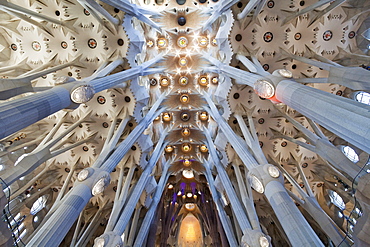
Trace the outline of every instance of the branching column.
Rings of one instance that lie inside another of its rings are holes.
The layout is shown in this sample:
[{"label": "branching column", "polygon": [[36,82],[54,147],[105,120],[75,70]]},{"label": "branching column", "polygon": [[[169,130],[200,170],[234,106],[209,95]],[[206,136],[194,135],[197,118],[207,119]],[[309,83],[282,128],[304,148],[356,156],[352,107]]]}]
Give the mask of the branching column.
[{"label": "branching column", "polygon": [[356,146],[366,152],[370,154],[370,144],[369,146],[370,134],[369,124],[370,116],[370,106],[360,103],[350,99],[338,96],[288,80],[283,80],[276,86],[276,98],[283,103],[294,109],[315,121],[330,131]]}]

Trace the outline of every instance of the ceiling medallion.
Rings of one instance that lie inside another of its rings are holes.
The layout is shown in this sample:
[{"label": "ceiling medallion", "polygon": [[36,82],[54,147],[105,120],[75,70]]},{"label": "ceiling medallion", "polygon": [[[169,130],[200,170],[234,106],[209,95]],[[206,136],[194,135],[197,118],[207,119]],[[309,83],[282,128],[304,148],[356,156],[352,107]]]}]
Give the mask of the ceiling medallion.
[{"label": "ceiling medallion", "polygon": [[172,117],[171,114],[166,112],[167,113],[163,113],[162,118],[165,122],[167,122],[171,121]]},{"label": "ceiling medallion", "polygon": [[169,145],[167,145],[165,149],[165,152],[170,153],[174,150],[173,146]]},{"label": "ceiling medallion", "polygon": [[356,35],[357,34],[353,31],[352,31],[348,33],[348,38],[353,39]]},{"label": "ceiling medallion", "polygon": [[68,47],[68,46],[67,42],[63,41],[61,42],[61,46],[63,49],[67,49]]},{"label": "ceiling medallion", "polygon": [[204,153],[207,152],[208,152],[208,150],[207,146],[203,144],[203,145],[200,146],[200,151]]},{"label": "ceiling medallion", "polygon": [[188,41],[186,37],[182,36],[180,37],[179,37],[177,41],[177,45],[181,48],[183,48],[187,47],[188,43]]},{"label": "ceiling medallion", "polygon": [[187,65],[187,59],[185,57],[181,57],[179,60],[179,65],[182,66],[182,67]]},{"label": "ceiling medallion", "polygon": [[11,49],[14,51],[18,50],[17,49],[17,45],[15,44],[11,44]]},{"label": "ceiling medallion", "polygon": [[207,86],[208,84],[208,80],[207,76],[200,76],[198,80],[199,85],[203,86]]},{"label": "ceiling medallion", "polygon": [[267,2],[267,7],[269,8],[273,8],[275,4],[274,1],[271,0]]},{"label": "ceiling medallion", "polygon": [[182,112],[180,116],[182,121],[186,121],[185,122],[190,120],[190,114],[187,112]]},{"label": "ceiling medallion", "polygon": [[40,51],[41,49],[41,44],[37,41],[33,41],[32,44],[32,49],[36,51]]},{"label": "ceiling medallion", "polygon": [[97,43],[96,40],[91,38],[91,39],[88,40],[88,44],[89,48],[94,49],[97,47]]},{"label": "ceiling medallion", "polygon": [[266,32],[263,37],[264,41],[267,42],[271,42],[273,39],[273,34],[270,32]]},{"label": "ceiling medallion", "polygon": [[185,76],[183,76],[179,78],[179,84],[183,86],[187,85],[188,83],[188,78]]},{"label": "ceiling medallion", "polygon": [[206,112],[201,112],[199,115],[200,120],[204,121],[208,120],[208,113]]},{"label": "ceiling medallion", "polygon": [[192,148],[190,144],[186,143],[182,144],[182,151],[186,153],[191,151]]},{"label": "ceiling medallion", "polygon": [[97,102],[100,104],[105,104],[106,102],[106,100],[104,96],[98,96],[97,98]]},{"label": "ceiling medallion", "polygon": [[328,30],[323,33],[323,37],[324,41],[328,41],[331,40],[331,39],[333,35],[332,31]]},{"label": "ceiling medallion", "polygon": [[169,79],[167,78],[169,77],[162,77],[160,80],[160,85],[164,87],[167,87],[170,83]]},{"label": "ceiling medallion", "polygon": [[207,37],[200,37],[198,40],[198,45],[203,48],[207,46],[209,42]]},{"label": "ceiling medallion", "polygon": [[190,130],[187,128],[183,128],[181,132],[182,136],[186,137],[190,135]]},{"label": "ceiling medallion", "polygon": [[302,36],[301,33],[297,32],[294,36],[294,39],[298,41],[299,40],[300,40]]},{"label": "ceiling medallion", "polygon": [[157,44],[158,48],[165,48],[167,45],[167,40],[164,38],[160,38],[157,40]]},{"label": "ceiling medallion", "polygon": [[89,17],[90,13],[88,10],[84,9],[84,13],[87,17],[88,15]]},{"label": "ceiling medallion", "polygon": [[188,103],[190,101],[190,97],[186,94],[184,94],[180,96],[180,102],[184,103]]}]

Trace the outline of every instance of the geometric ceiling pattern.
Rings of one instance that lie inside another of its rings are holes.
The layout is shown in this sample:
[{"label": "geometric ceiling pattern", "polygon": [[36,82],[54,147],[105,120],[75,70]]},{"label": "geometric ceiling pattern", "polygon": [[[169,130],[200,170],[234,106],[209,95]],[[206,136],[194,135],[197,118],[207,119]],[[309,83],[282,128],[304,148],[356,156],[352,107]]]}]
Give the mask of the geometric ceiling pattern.
[{"label": "geometric ceiling pattern", "polygon": [[337,1],[175,0],[100,1],[88,0],[0,0],[0,175],[2,188],[0,204],[3,209],[1,246],[246,246],[369,246],[370,242],[367,232],[370,208],[369,178],[370,60],[370,6],[368,1]]}]

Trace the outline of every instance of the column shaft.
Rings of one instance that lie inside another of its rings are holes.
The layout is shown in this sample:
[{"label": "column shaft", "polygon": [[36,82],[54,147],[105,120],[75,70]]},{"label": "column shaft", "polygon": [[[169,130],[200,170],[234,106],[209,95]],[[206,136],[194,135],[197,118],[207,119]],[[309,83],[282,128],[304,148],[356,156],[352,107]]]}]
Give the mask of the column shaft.
[{"label": "column shaft", "polygon": [[283,103],[296,110],[315,121],[330,131],[368,153],[370,153],[370,147],[369,143],[370,137],[370,130],[369,126],[370,114],[370,106],[360,103],[350,99],[338,96],[288,80],[283,80],[277,85],[276,92],[276,98]]}]

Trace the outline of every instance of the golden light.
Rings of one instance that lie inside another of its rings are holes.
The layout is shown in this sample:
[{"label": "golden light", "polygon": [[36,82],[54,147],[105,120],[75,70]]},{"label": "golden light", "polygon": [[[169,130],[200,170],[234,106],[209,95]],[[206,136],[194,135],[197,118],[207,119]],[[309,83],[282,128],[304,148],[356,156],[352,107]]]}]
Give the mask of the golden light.
[{"label": "golden light", "polygon": [[152,47],[154,46],[154,42],[151,40],[150,39],[147,43],[147,46],[151,48]]},{"label": "golden light", "polygon": [[205,47],[207,46],[209,41],[208,42],[208,38],[203,36],[204,37],[200,37],[198,40],[198,44],[199,46],[204,48]]},{"label": "golden light", "polygon": [[184,136],[185,137],[190,135],[190,130],[187,128],[183,128],[182,131],[182,136]]},{"label": "golden light", "polygon": [[186,94],[182,94],[180,97],[180,101],[183,103],[188,103],[190,101],[190,97]]},{"label": "golden light", "polygon": [[160,85],[164,87],[167,87],[170,83],[169,79],[166,77],[162,77],[160,81]]},{"label": "golden light", "polygon": [[216,38],[213,38],[211,43],[213,46],[217,46],[217,42]]},{"label": "golden light", "polygon": [[202,76],[200,77],[199,77],[198,81],[199,85],[203,86],[207,86],[208,84],[208,80],[207,76]]},{"label": "golden light", "polygon": [[165,152],[169,153],[173,151],[174,150],[173,146],[169,145],[167,145],[165,149]]},{"label": "golden light", "polygon": [[182,151],[185,152],[190,152],[191,150],[191,145],[187,143],[186,143],[182,145]]},{"label": "golden light", "polygon": [[190,198],[194,195],[193,194],[189,192],[188,194],[187,192],[187,197]]},{"label": "golden light", "polygon": [[174,186],[171,184],[169,184],[168,187],[168,189],[173,189]]},{"label": "golden light", "polygon": [[187,167],[191,165],[191,161],[188,159],[184,159],[183,164],[183,165]]},{"label": "golden light", "polygon": [[188,41],[186,37],[182,36],[180,37],[179,37],[177,41],[177,45],[181,48],[183,48],[187,47],[188,43]]},{"label": "golden light", "polygon": [[188,84],[188,78],[184,76],[183,76],[179,78],[179,83],[180,85],[184,86]]},{"label": "golden light", "polygon": [[162,115],[163,120],[167,122],[171,120],[172,118],[171,114],[169,113],[163,113],[163,117]]},{"label": "golden light", "polygon": [[167,45],[167,40],[164,38],[160,38],[157,40],[157,44],[158,48],[165,48]]},{"label": "golden light", "polygon": [[182,66],[186,66],[187,64],[187,59],[185,57],[181,57],[179,60],[179,65]]},{"label": "golden light", "polygon": [[212,80],[211,80],[213,84],[217,84],[219,80],[218,81],[218,77],[213,77]]},{"label": "golden light", "polygon": [[203,121],[209,120],[208,119],[208,113],[206,112],[201,112],[199,116],[199,118]]},{"label": "golden light", "polygon": [[203,144],[203,145],[200,146],[200,151],[204,153],[207,152],[208,152],[208,150],[207,146]]}]

